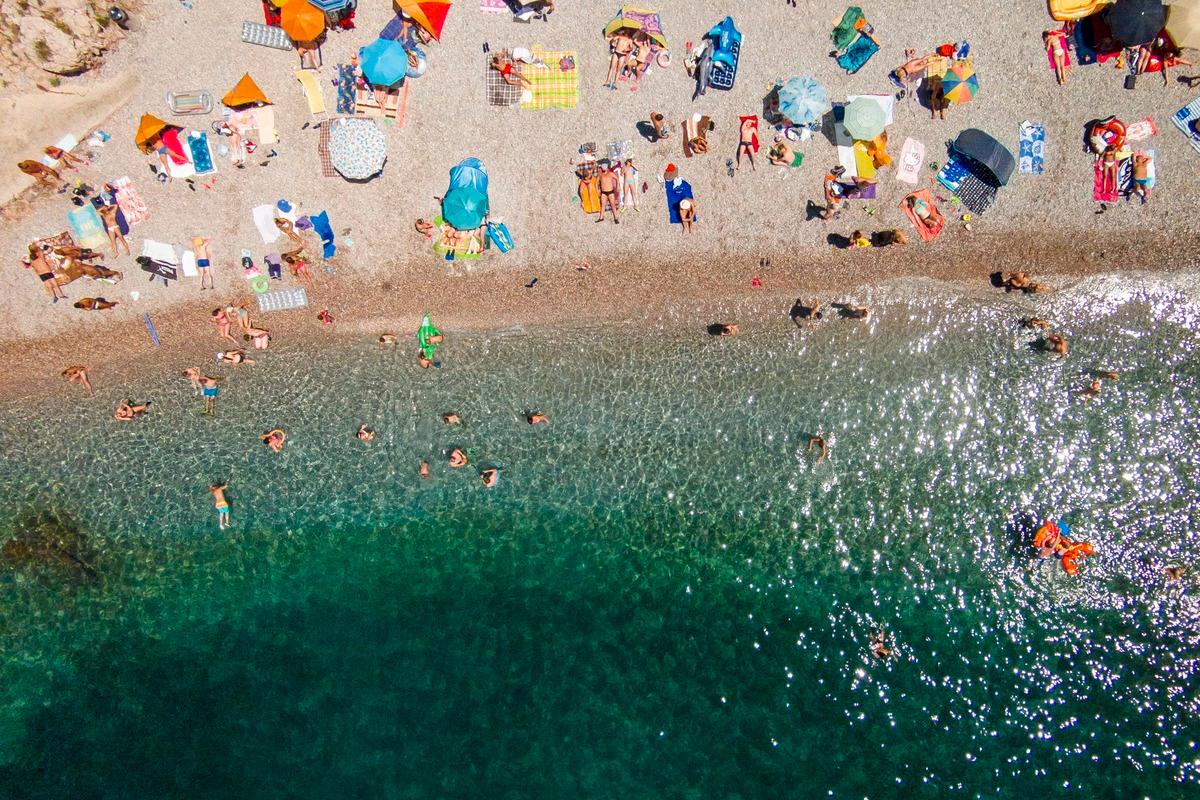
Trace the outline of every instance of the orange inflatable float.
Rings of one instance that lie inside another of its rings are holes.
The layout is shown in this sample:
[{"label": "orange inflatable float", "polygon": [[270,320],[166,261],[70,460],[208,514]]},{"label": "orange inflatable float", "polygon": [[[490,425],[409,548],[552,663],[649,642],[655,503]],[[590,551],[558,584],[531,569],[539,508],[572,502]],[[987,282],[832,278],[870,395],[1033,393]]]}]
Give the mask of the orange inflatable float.
[{"label": "orange inflatable float", "polygon": [[1061,558],[1062,567],[1067,574],[1073,576],[1077,575],[1079,568],[1079,561],[1085,556],[1094,555],[1096,551],[1092,543],[1075,541],[1068,538],[1069,528],[1064,521],[1055,522],[1047,520],[1034,532],[1033,543],[1034,547],[1047,554],[1051,552]]}]

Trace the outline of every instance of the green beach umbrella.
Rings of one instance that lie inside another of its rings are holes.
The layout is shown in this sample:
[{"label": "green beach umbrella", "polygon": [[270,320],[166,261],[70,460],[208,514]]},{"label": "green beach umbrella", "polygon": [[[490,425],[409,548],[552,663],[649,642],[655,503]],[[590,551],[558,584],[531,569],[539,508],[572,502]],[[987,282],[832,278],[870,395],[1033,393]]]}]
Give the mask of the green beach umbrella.
[{"label": "green beach umbrella", "polygon": [[882,105],[871,98],[863,97],[858,97],[845,108],[843,124],[850,136],[857,140],[870,141],[883,132],[887,122],[886,113]]},{"label": "green beach umbrella", "polygon": [[483,222],[488,206],[488,200],[486,195],[477,189],[464,186],[449,191],[443,199],[442,208],[442,214],[445,221],[457,230],[472,230],[478,228]]}]

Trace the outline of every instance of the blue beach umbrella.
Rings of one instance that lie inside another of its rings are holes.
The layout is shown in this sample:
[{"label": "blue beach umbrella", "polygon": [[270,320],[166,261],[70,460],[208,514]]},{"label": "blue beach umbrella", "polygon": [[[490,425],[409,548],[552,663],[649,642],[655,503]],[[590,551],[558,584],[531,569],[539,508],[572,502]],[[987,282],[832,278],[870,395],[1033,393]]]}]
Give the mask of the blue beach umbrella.
[{"label": "blue beach umbrella", "polygon": [[790,77],[779,89],[779,113],[795,125],[802,125],[816,122],[823,114],[831,109],[828,93],[813,77]]},{"label": "blue beach umbrella", "polygon": [[457,230],[472,230],[480,227],[488,210],[488,197],[477,189],[469,187],[461,187],[449,191],[443,199],[442,208],[442,216],[445,221]]},{"label": "blue beach umbrella", "polygon": [[351,0],[307,0],[310,4],[323,11],[329,13],[338,11],[350,5]]},{"label": "blue beach umbrella", "polygon": [[360,66],[365,80],[372,85],[390,87],[404,79],[409,68],[408,53],[399,41],[380,38],[359,50]]}]

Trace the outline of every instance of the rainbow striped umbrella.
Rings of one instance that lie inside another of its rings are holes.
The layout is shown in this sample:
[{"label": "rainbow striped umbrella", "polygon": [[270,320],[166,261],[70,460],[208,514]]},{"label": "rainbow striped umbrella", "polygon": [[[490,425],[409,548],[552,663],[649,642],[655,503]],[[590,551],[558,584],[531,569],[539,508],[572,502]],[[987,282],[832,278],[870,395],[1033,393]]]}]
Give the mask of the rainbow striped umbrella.
[{"label": "rainbow striped umbrella", "polygon": [[971,101],[979,91],[979,84],[977,76],[971,64],[963,59],[953,64],[942,79],[942,83],[945,97],[948,102],[956,104],[963,104]]}]

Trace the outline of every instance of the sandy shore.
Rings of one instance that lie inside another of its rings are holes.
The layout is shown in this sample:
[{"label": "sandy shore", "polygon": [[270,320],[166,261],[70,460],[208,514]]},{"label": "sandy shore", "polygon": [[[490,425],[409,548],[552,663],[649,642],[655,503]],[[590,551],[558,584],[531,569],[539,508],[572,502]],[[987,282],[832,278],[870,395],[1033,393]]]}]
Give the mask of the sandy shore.
[{"label": "sandy shore", "polygon": [[[65,91],[140,78],[130,100],[94,110],[114,137],[82,175],[93,183],[129,174],[149,204],[151,217],[129,237],[136,250],[144,237],[181,244],[197,233],[215,237],[218,290],[211,299],[192,281],[151,287],[130,257],[109,260],[127,276],[116,288],[79,281],[66,288],[72,300],[88,294],[123,301],[116,311],[99,315],[49,303],[35,276],[16,265],[27,240],[65,230],[66,197],[38,190],[4,209],[7,269],[0,277],[0,306],[9,322],[5,350],[42,354],[19,373],[56,375],[61,363],[150,357],[141,315],[151,314],[166,344],[159,354],[218,342],[206,316],[216,302],[250,297],[235,265],[241,248],[270,253],[253,226],[249,208],[285,197],[308,213],[326,209],[343,243],[329,273],[318,262],[311,311],[263,316],[260,323],[278,333],[324,335],[314,318],[317,308],[330,307],[341,333],[412,328],[421,310],[431,310],[446,327],[482,327],[652,316],[667,305],[761,292],[781,298],[812,292],[846,292],[897,276],[924,276],[982,286],[993,269],[1027,267],[1050,274],[1190,267],[1200,231],[1194,208],[1200,181],[1196,155],[1169,122],[1170,113],[1194,97],[1190,90],[1150,75],[1128,92],[1111,66],[1076,67],[1066,88],[1055,85],[1039,36],[1052,23],[1039,0],[1018,0],[996,25],[993,5],[973,0],[865,6],[884,48],[859,74],[845,77],[829,57],[829,31],[842,8],[774,3],[734,16],[746,39],[736,87],[691,101],[692,85],[681,65],[682,50],[732,9],[729,2],[666,0],[657,4],[676,58],[670,69],[653,68],[638,92],[602,88],[607,52],[600,30],[618,6],[567,1],[547,22],[523,25],[465,3],[454,5],[440,44],[429,47],[429,74],[412,83],[404,126],[388,126],[389,158],[384,176],[362,186],[320,176],[313,122],[296,79],[297,55],[240,43],[240,24],[259,13],[231,0],[207,0],[191,9],[168,3],[145,9],[140,27],[97,74],[63,84]],[[805,204],[820,197],[820,178],[837,156],[824,136],[804,144],[805,163],[795,171],[768,167],[761,152],[758,170],[728,177],[724,163],[735,154],[737,115],[757,112],[774,79],[811,73],[826,85],[835,102],[852,93],[890,91],[885,73],[902,61],[905,46],[924,50],[962,38],[970,41],[983,88],[975,101],[934,122],[917,104],[901,104],[890,132],[895,152],[908,135],[925,142],[932,162],[944,160],[943,144],[965,127],[982,127],[1015,149],[1019,122],[1040,118],[1049,132],[1045,175],[1016,177],[968,233],[958,221],[934,244],[865,252],[835,250],[827,237],[854,229],[908,228],[896,205],[908,188],[884,171],[873,217],[856,203],[835,222],[805,221]],[[168,90],[205,88],[218,98],[248,70],[275,104],[280,136],[276,159],[238,171],[221,158],[215,189],[154,183],[131,138],[139,116],[146,111],[187,126],[206,128],[212,117],[169,117],[163,98]],[[451,166],[470,154],[482,158],[490,172],[493,216],[508,222],[518,247],[510,254],[448,265],[412,229],[413,218],[434,215]],[[1091,159],[1080,151],[1083,123],[1112,112],[1129,121],[1151,116],[1157,121],[1158,188],[1150,206],[1123,205],[1097,217],[1091,195]],[[482,43],[575,50],[581,74],[579,107],[567,112],[488,108],[484,94]],[[579,210],[569,161],[582,143],[629,139],[649,190],[620,226],[597,224]],[[657,145],[640,138],[635,125],[653,109],[677,121],[695,109],[716,119],[710,154],[684,159],[678,135]],[[386,4],[362,4],[356,31],[332,34],[323,49],[325,102],[332,108],[334,66],[373,38],[392,13]],[[702,220],[691,237],[668,223],[658,176],[669,161],[694,185]],[[31,151],[45,131],[27,126]]]}]

